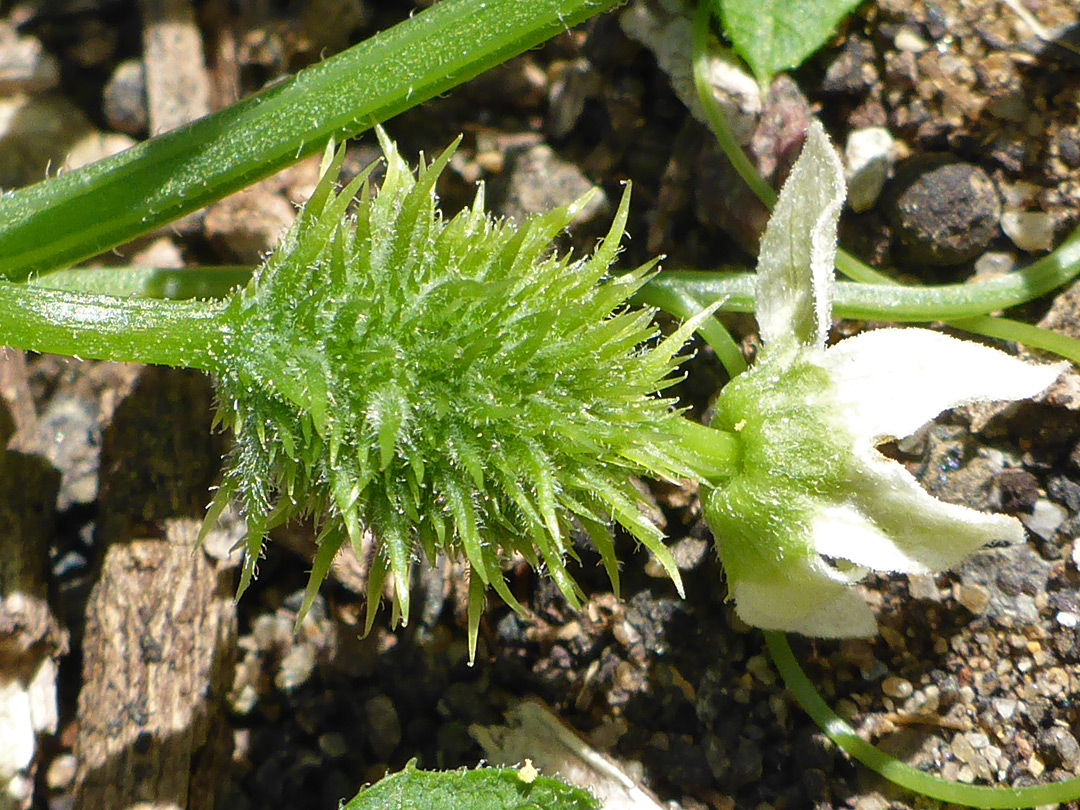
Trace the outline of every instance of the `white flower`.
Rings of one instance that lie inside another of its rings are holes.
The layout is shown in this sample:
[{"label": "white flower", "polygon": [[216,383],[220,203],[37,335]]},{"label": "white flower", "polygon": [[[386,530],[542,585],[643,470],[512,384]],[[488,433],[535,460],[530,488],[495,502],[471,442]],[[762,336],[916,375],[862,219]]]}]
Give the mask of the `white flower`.
[{"label": "white flower", "polygon": [[876,451],[880,442],[909,435],[940,412],[969,402],[1028,399],[1052,383],[1067,364],[1035,365],[982,345],[927,330],[894,328],[869,331],[825,348],[830,321],[837,221],[844,196],[843,169],[821,126],[812,124],[804,150],[785,185],[762,242],[757,273],[757,316],[763,348],[754,367],[728,384],[719,397],[712,426],[736,433],[742,450],[739,473],[704,497],[705,515],[714,533],[738,615],[750,625],[823,637],[871,636],[877,632],[873,613],[853,585],[869,570],[928,574],[950,568],[972,552],[993,541],[1023,542],[1023,529],[1016,519],[939,501],[927,493],[904,467]]}]

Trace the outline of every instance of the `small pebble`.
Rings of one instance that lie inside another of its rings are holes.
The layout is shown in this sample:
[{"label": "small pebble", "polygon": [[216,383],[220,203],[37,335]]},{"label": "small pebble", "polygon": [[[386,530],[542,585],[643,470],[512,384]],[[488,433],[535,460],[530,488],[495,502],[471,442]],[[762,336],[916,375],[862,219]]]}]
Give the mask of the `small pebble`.
[{"label": "small pebble", "polygon": [[852,94],[862,92],[871,87],[880,79],[875,63],[876,55],[873,45],[868,41],[857,36],[849,35],[840,52],[826,68],[821,88],[824,93]]},{"label": "small pebble", "polygon": [[975,277],[985,279],[991,279],[1006,274],[1015,268],[1017,261],[1016,257],[1011,253],[1002,251],[988,251],[977,258],[974,264]]},{"label": "small pebble", "polygon": [[1053,247],[1054,235],[1054,218],[1046,212],[1036,211],[1025,212],[1007,211],[1001,216],[1001,228],[1017,247],[1028,252],[1043,252],[1048,251]]},{"label": "small pebble", "polygon": [[938,602],[942,600],[943,596],[933,576],[922,574],[910,574],[908,578],[909,593],[912,599],[920,600],[919,599]]},{"label": "small pebble", "polygon": [[880,127],[869,127],[852,131],[849,135],[845,148],[845,173],[848,186],[847,203],[853,211],[862,212],[871,208],[876,202],[892,167],[894,139],[887,129]]},{"label": "small pebble", "polygon": [[316,661],[316,652],[313,645],[306,643],[297,643],[288,650],[281,660],[280,667],[275,679],[276,686],[283,692],[289,692],[293,691],[307,681],[314,669]]},{"label": "small pebble", "polygon": [[891,217],[910,260],[915,263],[945,266],[963,263],[981,254],[998,232],[1001,215],[1001,204],[993,181],[983,169],[969,162],[936,162],[910,165],[895,181]]},{"label": "small pebble", "polygon": [[73,783],[77,767],[77,762],[73,753],[61,753],[55,757],[49,765],[45,775],[47,787],[53,791],[59,791],[67,789]]},{"label": "small pebble", "polygon": [[976,615],[984,611],[989,604],[990,600],[990,594],[987,589],[979,585],[961,585],[955,586],[955,597],[960,604]]},{"label": "small pebble", "polygon": [[930,47],[928,42],[910,28],[906,27],[902,27],[896,34],[894,38],[894,45],[898,51],[912,53],[920,53]]},{"label": "small pebble", "polygon": [[881,688],[884,694],[890,697],[901,699],[909,697],[913,692],[913,686],[909,681],[895,676],[888,676],[882,682]]},{"label": "small pebble", "polygon": [[1033,754],[1032,755],[1027,764],[1028,771],[1037,779],[1045,770],[1045,767],[1041,761]]},{"label": "small pebble", "polygon": [[685,572],[693,570],[700,566],[709,555],[710,545],[708,541],[690,537],[675,542],[671,548],[672,555],[679,570]]},{"label": "small pebble", "polygon": [[1076,627],[1080,621],[1075,613],[1064,611],[1059,611],[1056,616],[1056,621],[1063,627],[1071,629]]},{"label": "small pebble", "polygon": [[1010,720],[1015,715],[1018,705],[1018,701],[1014,699],[996,698],[993,702],[994,709],[1001,718],[1005,720]]},{"label": "small pebble", "polygon": [[130,59],[119,63],[103,90],[103,113],[110,128],[134,136],[144,135],[147,131],[149,124],[146,90],[145,71],[142,60]]},{"label": "small pebble", "polygon": [[1043,498],[1036,501],[1030,515],[1020,515],[1021,522],[1032,532],[1045,540],[1050,540],[1068,516],[1067,509],[1047,499]]}]

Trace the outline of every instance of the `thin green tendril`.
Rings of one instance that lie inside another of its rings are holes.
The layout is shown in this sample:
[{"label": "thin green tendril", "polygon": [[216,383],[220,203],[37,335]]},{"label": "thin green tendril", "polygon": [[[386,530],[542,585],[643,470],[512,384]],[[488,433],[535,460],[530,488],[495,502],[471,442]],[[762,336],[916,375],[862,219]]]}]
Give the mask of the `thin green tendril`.
[{"label": "thin green tendril", "polygon": [[764,635],[767,648],[786,685],[799,704],[832,741],[850,755],[891,782],[925,796],[942,801],[977,808],[1025,808],[1069,802],[1080,798],[1080,777],[1075,777],[1052,784],[1014,788],[970,785],[951,781],[926,773],[900,761],[859,737],[851,726],[832,711],[799,666],[784,634],[776,631],[765,631]]}]

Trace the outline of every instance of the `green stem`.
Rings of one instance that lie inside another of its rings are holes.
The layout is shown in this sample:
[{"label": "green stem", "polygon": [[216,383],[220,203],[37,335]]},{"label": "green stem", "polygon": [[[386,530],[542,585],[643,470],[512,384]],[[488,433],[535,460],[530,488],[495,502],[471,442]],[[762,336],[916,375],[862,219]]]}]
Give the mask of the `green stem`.
[{"label": "green stem", "polygon": [[934,799],[976,808],[1025,808],[1069,802],[1080,798],[1080,777],[1075,777],[1053,784],[1018,788],[977,786],[948,781],[916,769],[900,761],[859,737],[852,727],[832,711],[801,669],[783,633],[775,631],[764,631],[767,648],[786,685],[799,704],[822,730],[842,749],[863,764],[897,785]]},{"label": "green stem", "polygon": [[[721,149],[739,175],[762,203],[771,210],[775,205],[777,197],[776,193],[760,174],[737,141],[725,115],[713,96],[709,75],[709,26],[715,4],[707,0],[699,0],[694,20],[692,47],[692,73],[696,92],[709,126]],[[891,284],[890,277],[872,268],[845,251],[837,248],[836,267],[844,275],[854,280],[866,283]]]},{"label": "green stem", "polygon": [[220,315],[224,304],[189,301],[171,301],[143,298],[120,298],[35,288],[20,284],[0,281],[0,345],[83,358],[139,362],[213,370],[218,370],[223,333]]},{"label": "green stem", "polygon": [[949,325],[976,334],[1023,344],[1028,347],[1053,353],[1080,365],[1080,340],[1051,330],[1023,322],[1001,317],[982,316],[975,318],[951,321]]},{"label": "green stem", "polygon": [[412,18],[249,98],[191,124],[139,144],[121,154],[0,197],[0,274],[11,280],[73,264],[198,209],[323,148],[329,139],[353,136],[455,86],[616,4],[615,0],[443,0]]},{"label": "green stem", "polygon": [[891,276],[876,270],[838,246],[834,265],[841,274],[854,281],[866,284],[893,285],[897,283]]},{"label": "green stem", "polygon": [[740,471],[742,460],[741,444],[735,434],[703,425],[690,419],[684,419],[679,422],[680,438],[679,444],[685,453],[682,460],[695,470],[697,479],[714,487],[724,484]]},{"label": "green stem", "polygon": [[[835,285],[834,312],[839,317],[870,320],[879,319],[908,322],[950,321],[984,315],[1028,302],[1061,286],[1080,274],[1080,227],[1053,252],[1022,269],[991,280],[964,284],[925,286],[839,282]],[[711,301],[726,296],[723,309],[730,311],[752,312],[754,308],[754,274],[744,272],[683,270],[664,272],[648,282],[641,295],[644,300],[650,300],[656,289],[688,295],[700,301]]]},{"label": "green stem", "polygon": [[[683,290],[673,287],[657,287],[650,282],[650,286],[633,297],[633,303],[658,307],[674,317],[684,321],[698,314],[705,306],[700,300]],[[738,345],[724,325],[715,317],[708,317],[696,330],[713,350],[731,378],[746,370],[747,364]]]},{"label": "green stem", "polygon": [[710,81],[709,58],[709,29],[714,3],[709,0],[699,0],[694,18],[692,45],[692,72],[695,89],[710,128],[720,147],[736,171],[763,204],[771,210],[776,202],[777,194],[764,179],[742,149],[729,125],[726,117],[714,98]]}]

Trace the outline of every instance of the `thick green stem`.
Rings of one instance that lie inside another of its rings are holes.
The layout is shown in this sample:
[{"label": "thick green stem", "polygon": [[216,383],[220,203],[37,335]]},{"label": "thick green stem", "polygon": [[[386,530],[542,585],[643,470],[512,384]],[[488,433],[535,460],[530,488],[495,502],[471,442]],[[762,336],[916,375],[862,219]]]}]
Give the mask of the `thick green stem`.
[{"label": "thick green stem", "polygon": [[685,453],[681,459],[694,469],[698,479],[712,486],[720,486],[729,480],[740,471],[742,455],[741,444],[735,434],[703,425],[690,419],[684,419],[679,424],[679,444]]},{"label": "thick green stem", "polygon": [[616,4],[616,0],[444,0],[414,17],[245,100],[187,126],[139,144],[119,155],[0,197],[0,275],[14,280],[72,264],[108,249],[199,208],[323,148],[329,139],[353,136],[455,86]]},{"label": "thick green stem", "polygon": [[220,315],[224,305],[218,302],[172,301],[143,298],[120,298],[27,287],[18,283],[0,282],[0,345],[36,351],[68,355],[82,358],[140,362],[218,371],[223,331]]}]

